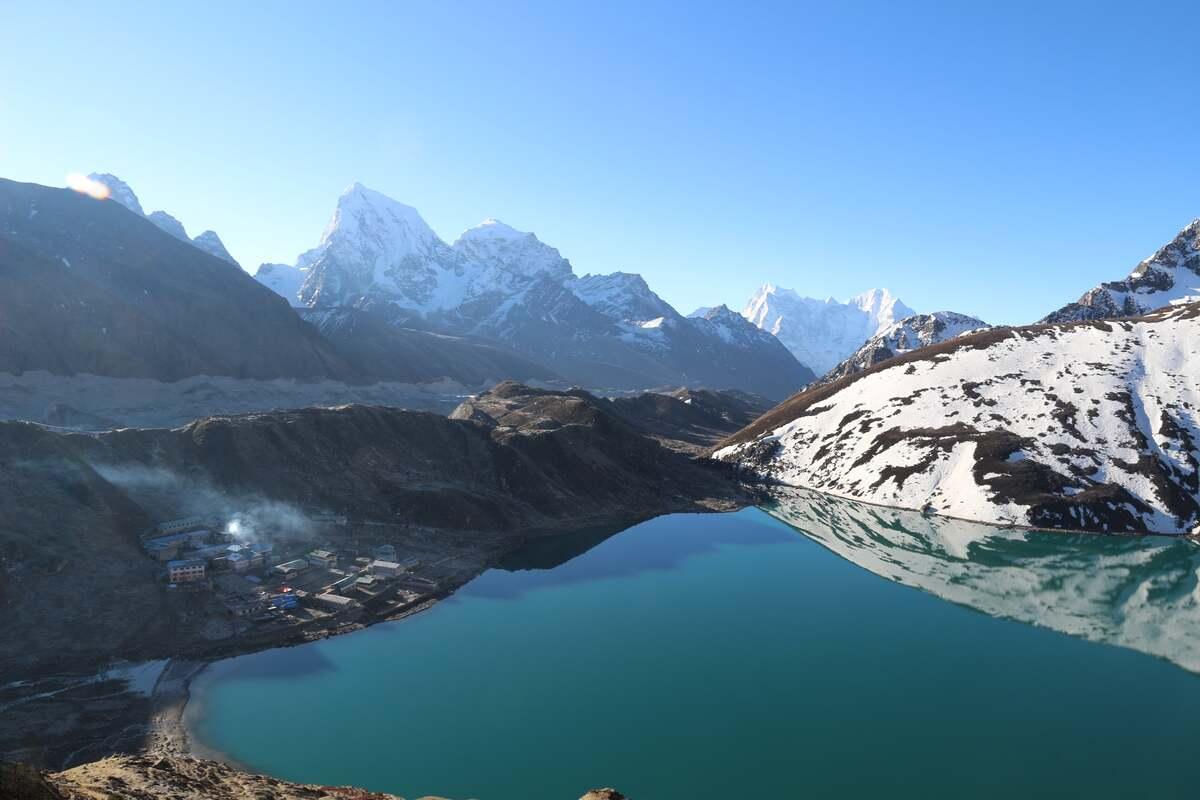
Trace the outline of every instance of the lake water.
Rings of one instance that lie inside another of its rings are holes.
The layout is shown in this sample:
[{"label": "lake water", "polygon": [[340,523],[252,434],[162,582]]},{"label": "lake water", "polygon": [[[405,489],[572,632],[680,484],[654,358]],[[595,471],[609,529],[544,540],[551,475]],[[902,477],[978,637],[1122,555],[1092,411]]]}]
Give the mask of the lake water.
[{"label": "lake water", "polygon": [[1200,774],[1191,745],[1200,726],[1200,550],[1193,542],[1159,538],[1123,539],[1006,531],[801,494],[769,507],[725,515],[674,515],[653,520],[609,538],[585,535],[545,543],[490,571],[426,614],[311,645],[250,655],[215,664],[196,681],[188,721],[197,742],[257,771],[304,782],[358,785],[411,797],[429,794],[486,800],[571,800],[592,787],[613,785],[637,800],[807,797],[1178,797],[1194,795]]}]

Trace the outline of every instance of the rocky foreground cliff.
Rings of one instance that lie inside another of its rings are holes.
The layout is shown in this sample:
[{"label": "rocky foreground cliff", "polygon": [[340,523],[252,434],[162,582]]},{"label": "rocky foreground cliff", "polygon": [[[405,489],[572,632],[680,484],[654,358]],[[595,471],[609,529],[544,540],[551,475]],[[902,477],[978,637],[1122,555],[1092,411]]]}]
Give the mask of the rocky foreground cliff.
[{"label": "rocky foreground cliff", "polygon": [[[395,795],[354,788],[295,783],[242,771],[223,763],[182,757],[128,756],[108,758],[58,773],[45,773],[23,765],[0,763],[0,800],[157,800],[161,798],[176,800],[404,800]],[[611,788],[590,790],[579,800],[626,800],[624,795]],[[440,800],[433,796],[421,800]]]},{"label": "rocky foreground cliff", "polygon": [[1200,517],[1200,304],[1170,307],[1139,318],[995,329],[967,335],[888,360],[868,370],[796,395],[724,443],[714,454],[752,475],[862,501],[992,523],[1107,532],[1194,532]]}]

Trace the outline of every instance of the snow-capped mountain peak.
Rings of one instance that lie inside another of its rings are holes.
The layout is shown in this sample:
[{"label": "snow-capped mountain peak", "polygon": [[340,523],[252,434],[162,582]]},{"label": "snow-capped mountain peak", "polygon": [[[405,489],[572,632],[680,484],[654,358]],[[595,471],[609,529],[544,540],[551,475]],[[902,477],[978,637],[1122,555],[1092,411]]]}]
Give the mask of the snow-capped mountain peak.
[{"label": "snow-capped mountain peak", "polygon": [[661,318],[673,318],[678,316],[677,312],[651,289],[641,275],[624,272],[615,272],[607,275],[586,275],[571,281],[570,288],[585,303],[609,318],[620,321],[643,321]]},{"label": "snow-capped mountain peak", "polygon": [[226,261],[239,267],[238,263],[229,252],[218,235],[213,230],[205,230],[191,240],[194,245],[200,249]]},{"label": "snow-capped mountain peak", "polygon": [[899,320],[916,313],[886,289],[871,289],[843,303],[833,298],[822,300],[802,296],[793,290],[767,282],[752,296],[742,311],[742,315],[758,327],[777,336],[801,362],[819,373],[827,372],[851,354],[868,339]]},{"label": "snow-capped mountain peak", "polygon": [[467,259],[489,268],[520,276],[529,277],[543,273],[557,280],[566,280],[574,274],[568,260],[562,257],[558,250],[540,241],[535,234],[517,230],[508,225],[490,217],[478,225],[465,231],[452,245],[453,249]]},{"label": "snow-capped mountain peak", "polygon": [[207,230],[194,238],[189,237],[184,226],[177,218],[162,210],[157,210],[148,214],[144,212],[142,205],[131,187],[116,176],[106,173],[90,173],[87,178],[104,185],[109,191],[109,198],[123,205],[128,209],[151,222],[161,230],[178,239],[193,245],[202,250],[240,268],[239,264],[230,254],[215,232]]},{"label": "snow-capped mountain peak", "polygon": [[146,216],[135,193],[126,183],[114,175],[106,173],[91,173],[87,177],[92,180],[102,184],[109,189],[109,198],[119,203],[140,216]]},{"label": "snow-capped mountain peak", "polygon": [[314,262],[331,247],[352,247],[364,250],[371,249],[377,256],[395,259],[417,252],[425,252],[444,244],[415,209],[356,182],[346,189],[339,197],[336,208],[323,234],[318,247],[303,254],[297,265],[303,267],[309,266],[306,261]]},{"label": "snow-capped mountain peak", "polygon": [[188,242],[191,242],[182,223],[177,219],[171,215],[161,210],[157,210],[147,215],[147,219],[152,222],[162,230],[178,239]]},{"label": "snow-capped mountain peak", "polygon": [[308,272],[300,298],[307,305],[340,305],[370,294],[423,313],[451,308],[462,302],[469,279],[466,274],[467,262],[440,239],[414,208],[355,182],[342,194],[318,245],[297,258],[296,268]]}]

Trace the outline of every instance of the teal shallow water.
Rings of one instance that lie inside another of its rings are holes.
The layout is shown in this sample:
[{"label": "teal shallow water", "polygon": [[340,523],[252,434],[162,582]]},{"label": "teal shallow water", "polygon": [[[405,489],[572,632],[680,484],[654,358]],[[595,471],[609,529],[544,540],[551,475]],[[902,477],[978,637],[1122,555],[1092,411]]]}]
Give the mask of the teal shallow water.
[{"label": "teal shallow water", "polygon": [[954,797],[1191,795],[1200,777],[1190,746],[1200,718],[1200,681],[1193,672],[1196,548],[1191,543],[1005,532],[800,495],[780,506],[725,515],[676,515],[655,519],[595,544],[583,537],[542,546],[483,576],[425,614],[344,637],[217,662],[195,682],[188,722],[195,740],[257,771],[304,782],[358,785],[411,797],[429,794],[486,800],[562,800],[595,786],[614,785],[636,800],[824,796]]}]

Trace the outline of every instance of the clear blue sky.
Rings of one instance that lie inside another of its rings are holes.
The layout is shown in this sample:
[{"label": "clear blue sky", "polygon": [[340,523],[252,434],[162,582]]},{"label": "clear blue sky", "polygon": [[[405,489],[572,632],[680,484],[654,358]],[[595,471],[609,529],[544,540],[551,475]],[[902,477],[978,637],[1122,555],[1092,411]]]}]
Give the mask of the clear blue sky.
[{"label": "clear blue sky", "polygon": [[1145,3],[986,3],[770,4],[525,3],[30,3],[0,2],[0,176],[62,186],[67,172],[110,171],[130,182],[148,210],[163,208],[181,219],[192,234],[213,227],[251,272],[260,261],[286,261],[315,244],[341,190],[356,180],[415,206],[446,240],[489,215],[535,233],[570,257],[578,272],[636,270],[682,311],[723,301],[738,308],[758,284],[769,280],[812,295],[844,298],[872,286],[887,286],[917,310],[954,309],[1001,323],[1033,320],[1103,279],[1120,277],[1200,212],[1200,111],[1194,6]]}]

